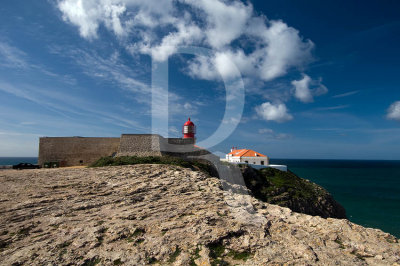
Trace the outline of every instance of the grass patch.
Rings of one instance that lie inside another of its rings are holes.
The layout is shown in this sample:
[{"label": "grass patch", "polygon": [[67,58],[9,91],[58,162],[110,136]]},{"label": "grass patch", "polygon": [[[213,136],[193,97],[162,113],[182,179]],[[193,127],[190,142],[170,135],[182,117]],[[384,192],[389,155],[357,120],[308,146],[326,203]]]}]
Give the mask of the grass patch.
[{"label": "grass patch", "polygon": [[190,266],[197,266],[197,263],[196,265],[195,260],[199,259],[201,257],[199,253],[201,249],[199,248],[201,247],[197,246],[192,255],[190,259]]},{"label": "grass patch", "polygon": [[209,164],[193,160],[183,160],[185,159],[169,156],[150,156],[144,157],[132,156],[128,156],[114,157],[108,156],[110,157],[103,157],[98,160],[89,166],[92,167],[117,166],[122,165],[149,164],[157,164],[172,165],[179,166],[185,168],[189,168],[193,170],[198,170],[206,173],[212,176],[217,176],[214,167]]},{"label": "grass patch", "polygon": [[176,247],[175,251],[171,254],[169,259],[168,261],[169,263],[173,263],[180,254],[181,252],[181,248],[180,250],[179,246],[176,246]]},{"label": "grass patch", "polygon": [[217,259],[213,260],[210,264],[212,266],[226,266],[230,265],[230,264],[222,259]]},{"label": "grass patch", "polygon": [[[127,240],[129,243],[134,242],[136,241],[136,244],[137,242],[138,241],[134,239],[136,238],[143,235],[145,232],[146,231],[142,228],[136,228],[134,232],[127,236]],[[144,240],[140,242],[140,243],[144,241]]]},{"label": "grass patch", "polygon": [[225,247],[222,244],[218,243],[212,243],[206,246],[210,249],[210,251],[209,256],[214,259],[216,259],[222,256],[225,251]]},{"label": "grass patch", "polygon": [[250,252],[246,251],[242,252],[239,252],[232,250],[230,252],[229,250],[228,256],[229,256],[236,260],[241,260],[246,261],[252,254]]},{"label": "grass patch", "polygon": [[225,266],[230,264],[221,258],[225,251],[225,247],[220,243],[211,243],[206,246],[209,248],[209,256],[211,259],[211,263],[210,261],[211,266]]}]

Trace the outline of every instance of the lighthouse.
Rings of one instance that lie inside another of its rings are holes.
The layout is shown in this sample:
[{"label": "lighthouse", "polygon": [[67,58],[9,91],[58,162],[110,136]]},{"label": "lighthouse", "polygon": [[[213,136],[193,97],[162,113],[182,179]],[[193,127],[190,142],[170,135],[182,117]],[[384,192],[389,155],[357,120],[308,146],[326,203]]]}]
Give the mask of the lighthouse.
[{"label": "lighthouse", "polygon": [[188,121],[184,123],[182,130],[184,140],[185,139],[190,139],[188,138],[194,139],[195,137],[196,131],[196,127],[192,121],[188,117]]}]

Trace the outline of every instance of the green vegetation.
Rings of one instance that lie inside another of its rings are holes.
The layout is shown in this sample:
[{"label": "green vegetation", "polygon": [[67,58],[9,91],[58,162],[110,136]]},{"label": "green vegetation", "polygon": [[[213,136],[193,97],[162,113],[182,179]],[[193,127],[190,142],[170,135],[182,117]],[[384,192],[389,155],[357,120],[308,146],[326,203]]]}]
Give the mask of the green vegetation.
[{"label": "green vegetation", "polygon": [[185,160],[180,158],[168,156],[148,156],[146,157],[130,156],[114,157],[108,156],[110,157],[103,157],[98,160],[89,166],[92,167],[115,166],[124,165],[147,164],[163,164],[180,166],[181,167],[204,172],[212,176],[216,176],[216,172],[213,166],[204,162],[201,162],[193,160]]},{"label": "green vegetation", "polygon": [[176,246],[176,247],[175,251],[171,254],[169,259],[168,261],[169,263],[173,263],[180,254],[181,252],[181,248],[180,250],[179,246]]},{"label": "green vegetation", "polygon": [[308,200],[313,200],[320,196],[321,192],[316,185],[301,178],[300,178],[291,172],[285,172],[272,168],[266,168],[259,170],[254,170],[255,174],[249,178],[248,174],[244,176],[246,184],[256,196],[264,201],[269,201],[272,195],[280,193],[285,192],[289,193],[290,198]]},{"label": "green vegetation", "polygon": [[201,257],[199,253],[201,249],[200,248],[198,245],[195,250],[190,259],[190,266],[197,266],[197,263],[196,265],[195,260],[199,259]]},{"label": "green vegetation", "polygon": [[230,252],[229,250],[228,256],[229,256],[236,260],[241,260],[246,261],[252,254],[250,252],[246,251],[242,252],[239,252],[232,250]]},{"label": "green vegetation", "polygon": [[283,207],[287,207],[294,211],[312,215],[318,215],[324,218],[330,217],[335,218],[346,218],[345,209],[333,199],[331,195],[323,188],[307,180],[300,178],[290,171],[285,172],[272,168],[266,168],[258,170],[252,168],[245,165],[240,166],[246,186],[250,189],[253,195],[260,200],[273,204],[279,205]]},{"label": "green vegetation", "polygon": [[208,247],[210,251],[209,255],[210,257],[215,259],[221,257],[223,254],[225,250],[225,248],[222,244],[218,243],[212,243],[207,246]]},{"label": "green vegetation", "polygon": [[136,228],[135,231],[127,236],[127,240],[130,244],[131,242],[140,243],[144,241],[144,239],[138,240],[136,240],[137,237],[142,236],[145,232],[146,231],[142,228]]},{"label": "green vegetation", "polygon": [[211,265],[214,266],[222,266],[229,265],[229,263],[225,261],[221,258],[225,251],[225,247],[220,243],[211,243],[206,246],[209,248],[209,256],[211,259]]}]

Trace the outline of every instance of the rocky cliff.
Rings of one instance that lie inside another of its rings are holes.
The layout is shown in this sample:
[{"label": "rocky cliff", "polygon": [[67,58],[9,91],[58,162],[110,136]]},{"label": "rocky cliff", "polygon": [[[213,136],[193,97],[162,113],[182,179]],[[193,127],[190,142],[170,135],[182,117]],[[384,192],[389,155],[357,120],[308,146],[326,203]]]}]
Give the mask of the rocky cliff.
[{"label": "rocky cliff", "polygon": [[330,193],[320,186],[305,179],[301,178],[290,172],[285,172],[271,168],[256,170],[248,166],[241,167],[241,169],[246,186],[250,189],[255,197],[266,202],[289,208],[293,211],[313,215],[317,215],[326,218],[346,218],[346,213],[344,208],[337,202],[334,199]]},{"label": "rocky cliff", "polygon": [[289,209],[263,202],[249,195],[246,188],[232,185],[203,173],[170,165],[136,165],[128,166],[76,169],[58,169],[13,171],[5,170],[0,172],[0,265],[40,264],[117,265],[121,264],[130,265],[233,265],[298,264],[331,265],[335,264],[358,265],[398,265],[400,261],[400,244],[398,239],[380,230],[362,227],[343,219],[322,218],[293,212]]}]

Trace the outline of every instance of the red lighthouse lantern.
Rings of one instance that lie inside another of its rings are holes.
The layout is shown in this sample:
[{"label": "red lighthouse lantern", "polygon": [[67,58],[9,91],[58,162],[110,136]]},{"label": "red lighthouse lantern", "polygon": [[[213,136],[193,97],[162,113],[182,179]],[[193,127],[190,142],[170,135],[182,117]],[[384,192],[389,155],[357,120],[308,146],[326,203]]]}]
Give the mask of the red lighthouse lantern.
[{"label": "red lighthouse lantern", "polygon": [[196,131],[196,127],[193,122],[192,123],[189,117],[188,120],[185,124],[184,124],[182,129],[183,137],[184,139],[189,138],[194,138],[195,136]]}]

